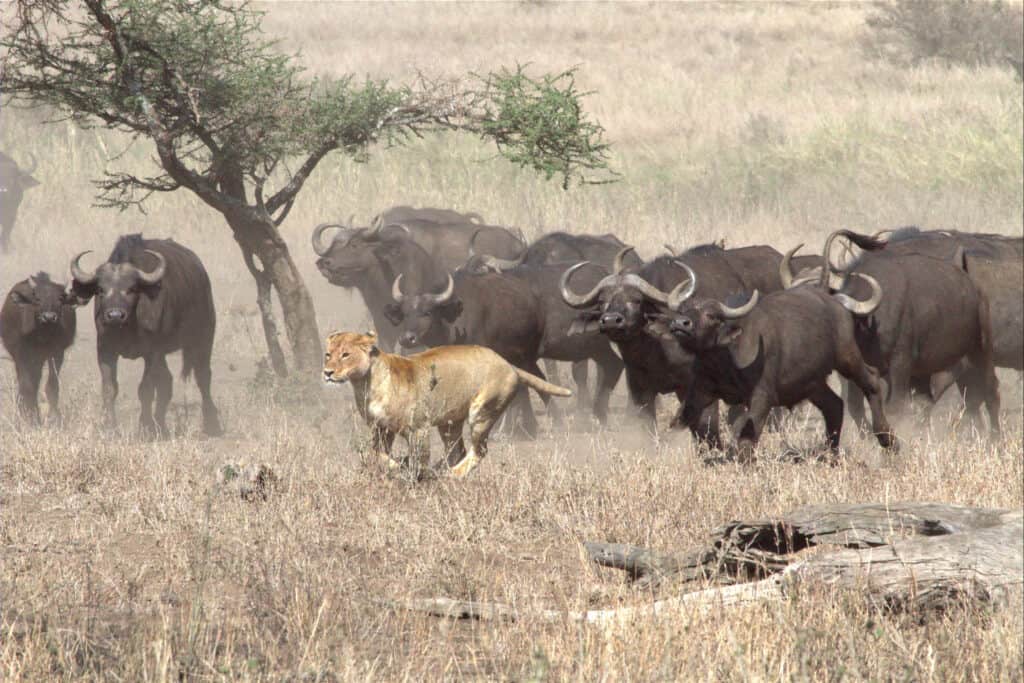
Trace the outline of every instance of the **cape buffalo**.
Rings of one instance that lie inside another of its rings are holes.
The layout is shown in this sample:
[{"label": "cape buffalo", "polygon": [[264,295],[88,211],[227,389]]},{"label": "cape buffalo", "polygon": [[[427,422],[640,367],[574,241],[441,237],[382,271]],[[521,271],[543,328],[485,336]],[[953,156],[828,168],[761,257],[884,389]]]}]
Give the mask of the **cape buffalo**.
[{"label": "cape buffalo", "polygon": [[[359,291],[370,314],[378,337],[378,345],[388,353],[397,349],[398,329],[385,312],[385,307],[394,303],[391,293],[393,280],[401,272],[410,291],[435,291],[445,285],[447,275],[426,252],[403,232],[386,231],[381,233],[363,229],[354,229],[332,224],[322,224],[315,229],[312,237],[313,249],[320,257],[317,261],[317,268],[330,283],[341,287],[354,288]],[[330,244],[324,242],[323,235],[327,230],[338,230]]]},{"label": "cape buffalo", "polygon": [[[976,415],[982,402],[987,406],[992,433],[999,433],[999,396],[993,361],[992,323],[988,298],[970,277],[964,247],[958,247],[950,259],[900,249],[876,251],[883,242],[845,229],[831,234],[826,245],[839,237],[867,250],[840,272],[840,290],[856,298],[865,296],[864,280],[848,277],[853,273],[867,274],[878,281],[886,294],[880,306],[858,329],[860,342],[870,362],[880,370],[888,383],[887,409],[891,415],[905,411],[910,401],[912,388],[926,386],[932,378],[959,366],[965,359],[968,366],[961,379],[965,388],[968,413]],[[856,421],[863,423],[862,401],[851,387],[848,407]],[[830,263],[828,245],[825,254],[826,263]]]},{"label": "cape buffalo", "polygon": [[35,187],[41,184],[31,174],[35,172],[37,166],[37,162],[34,156],[30,155],[31,161],[31,168],[21,169],[15,161],[9,156],[0,151],[0,251],[8,251],[10,238],[22,199],[24,191]]},{"label": "cape buffalo", "polygon": [[41,272],[15,284],[8,294],[0,311],[0,339],[14,361],[18,383],[18,406],[23,415],[32,422],[39,421],[38,394],[44,363],[50,369],[45,390],[50,409],[49,419],[59,420],[59,375],[66,350],[73,342],[76,330],[76,316],[73,303],[66,294],[64,285],[52,281],[47,273]]},{"label": "cape buffalo", "polygon": [[883,412],[878,372],[865,362],[857,342],[853,317],[869,315],[882,300],[882,288],[869,276],[860,276],[873,290],[871,298],[861,302],[842,294],[832,296],[813,283],[761,296],[756,289],[745,304],[734,307],[715,299],[700,298],[689,301],[700,279],[696,275],[670,292],[668,306],[677,312],[668,316],[668,330],[696,359],[692,379],[681,420],[693,430],[700,429],[700,414],[719,399],[747,410],[732,426],[738,438],[740,461],[750,461],[769,411],[777,406],[790,408],[807,399],[823,413],[830,450],[837,453],[843,418],[843,402],[825,383],[833,369],[861,386],[871,403],[874,430],[883,449],[897,445]]},{"label": "cape buffalo", "polygon": [[[611,269],[616,257],[627,245],[610,233],[602,235],[573,234],[562,232],[554,232],[545,234],[523,249],[519,255],[512,259],[505,259],[486,251],[477,241],[481,233],[475,233],[469,244],[470,257],[462,269],[475,274],[487,272],[505,272],[524,265],[538,266],[548,264],[587,261]],[[628,268],[639,267],[643,263],[633,250],[623,257],[623,266]]]},{"label": "cape buffalo", "polygon": [[[561,282],[560,291],[565,302],[580,311],[575,330],[584,331],[598,330],[615,343],[624,362],[627,384],[632,402],[639,408],[650,429],[655,430],[656,400],[657,394],[674,393],[682,403],[692,380],[693,356],[672,340],[650,335],[647,329],[649,319],[669,312],[666,307],[668,292],[688,278],[686,267],[698,274],[703,295],[722,298],[745,291],[745,285],[734,270],[724,259],[720,249],[694,248],[677,257],[660,257],[638,268],[627,268],[623,259],[633,248],[628,247],[620,251],[613,265],[613,272],[584,294],[576,294],[570,286],[571,277],[587,262],[580,263],[566,271]],[[714,439],[718,431],[718,410],[715,406],[706,410],[698,437]]]},{"label": "cape buffalo", "polygon": [[[97,333],[97,348],[106,421],[110,427],[116,426],[115,401],[118,392],[117,367],[119,357],[145,359],[145,368],[138,392],[141,404],[140,427],[143,433],[168,434],[165,419],[172,392],[172,377],[166,362],[166,354],[180,350],[183,356],[182,379],[193,373],[202,398],[203,430],[211,436],[222,432],[217,410],[211,395],[211,356],[216,320],[210,280],[202,263],[195,253],[170,239],[144,239],[141,234],[121,236],[106,262],[90,273],[79,265],[84,251],[71,260],[72,292],[82,303],[95,296],[94,316]],[[154,393],[156,398],[155,416],[153,410]]]}]

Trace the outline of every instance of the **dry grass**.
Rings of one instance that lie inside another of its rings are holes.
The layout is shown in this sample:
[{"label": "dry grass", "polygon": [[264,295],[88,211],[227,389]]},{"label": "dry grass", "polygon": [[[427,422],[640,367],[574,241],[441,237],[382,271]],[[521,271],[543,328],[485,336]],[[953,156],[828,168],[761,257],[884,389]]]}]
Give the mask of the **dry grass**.
[{"label": "dry grass", "polygon": [[[993,615],[959,610],[923,624],[882,615],[851,597],[809,596],[785,606],[667,617],[609,632],[570,624],[463,624],[380,610],[376,600],[443,595],[567,609],[651,600],[584,560],[579,542],[590,538],[666,548],[687,547],[720,522],[816,502],[926,499],[1015,508],[1024,504],[1020,379],[1003,375],[1006,437],[999,445],[948,431],[949,410],[940,410],[933,430],[904,426],[905,451],[891,460],[851,432],[843,438],[848,458],[839,467],[779,462],[782,441],[806,447],[821,440],[820,419],[800,411],[781,434],[768,435],[757,467],[702,467],[686,434],[654,445],[615,416],[615,430],[593,434],[554,432],[527,446],[496,440],[492,457],[467,481],[413,485],[384,477],[359,461],[364,430],[352,417],[349,393],[270,383],[257,370],[264,351],[250,284],[223,223],[185,194],[156,198],[147,217],[90,209],[91,179],[125,142],[105,133],[39,125],[35,113],[5,112],[0,149],[36,153],[44,186],[26,196],[13,256],[0,257],[0,288],[40,268],[64,275],[72,253],[89,247],[103,254],[124,231],[173,236],[196,249],[211,270],[220,313],[214,375],[228,437],[209,441],[199,437],[195,386],[176,385],[173,440],[149,444],[131,439],[139,363],[122,363],[123,435],[98,430],[98,385],[92,325],[85,310],[64,377],[67,428],[26,429],[13,417],[14,369],[0,363],[0,596],[0,676],[5,680],[97,679],[130,680],[602,679],[1021,680],[1024,618],[1019,604]],[[391,203],[468,207],[533,234],[557,227],[620,234],[651,257],[662,242],[815,243],[832,227],[879,228],[908,223],[1021,234],[1024,209],[1021,87],[1005,69],[903,69],[864,60],[858,46],[865,8],[853,5],[277,4],[270,6],[266,27],[319,73],[364,72],[408,79],[416,70],[453,74],[521,60],[552,69],[579,63],[594,111],[615,142],[621,184],[566,193],[495,160],[471,139],[430,139],[359,165],[332,159],[302,195],[284,230],[316,299],[322,330],[363,327],[362,304],[316,276],[307,240],[312,225],[327,217],[368,216]],[[240,459],[270,463],[282,479],[266,503],[246,503],[220,495],[214,486],[216,467]],[[144,164],[152,151],[140,148],[125,163]]]}]

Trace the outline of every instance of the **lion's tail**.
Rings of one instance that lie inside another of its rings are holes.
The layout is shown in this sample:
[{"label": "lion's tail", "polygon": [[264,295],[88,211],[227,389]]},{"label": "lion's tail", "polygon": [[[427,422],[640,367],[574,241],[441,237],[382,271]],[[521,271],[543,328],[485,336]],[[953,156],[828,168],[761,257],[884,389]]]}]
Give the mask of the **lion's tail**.
[{"label": "lion's tail", "polygon": [[574,394],[571,390],[550,383],[530,373],[518,368],[514,368],[520,380],[529,387],[540,393],[557,396],[570,397]]}]

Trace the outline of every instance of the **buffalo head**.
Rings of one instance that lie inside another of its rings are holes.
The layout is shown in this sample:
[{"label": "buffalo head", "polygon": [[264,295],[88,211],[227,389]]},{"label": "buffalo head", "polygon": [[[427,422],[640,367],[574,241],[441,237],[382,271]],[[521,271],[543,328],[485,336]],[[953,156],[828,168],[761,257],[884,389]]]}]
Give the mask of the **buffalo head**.
[{"label": "buffalo head", "polygon": [[454,278],[449,273],[444,289],[438,293],[405,294],[402,290],[402,277],[400,273],[394,281],[392,287],[392,297],[396,303],[385,306],[385,315],[399,330],[398,343],[405,348],[412,348],[424,345],[429,346],[436,346],[455,342],[450,326],[462,314],[463,304],[455,294]]},{"label": "buffalo head", "polygon": [[[396,239],[408,236],[408,228],[399,224],[390,224],[383,227],[378,221],[372,228],[355,228],[351,217],[347,226],[335,223],[326,223],[318,225],[314,230],[312,236],[312,248],[319,257],[316,264],[323,276],[332,284],[344,287],[356,286],[367,270],[381,268],[379,257],[384,256],[386,251],[393,246]],[[329,243],[325,238],[325,233],[330,230],[337,230]]]},{"label": "buffalo head", "polygon": [[66,317],[74,315],[72,298],[66,293],[64,285],[51,281],[47,274],[41,272],[16,284],[11,290],[7,300],[21,311],[22,332],[26,333],[51,327],[55,327],[64,322]]},{"label": "buffalo head", "polygon": [[117,263],[105,262],[94,271],[88,272],[81,268],[80,260],[88,251],[79,254],[71,260],[70,266],[73,279],[71,291],[79,303],[83,303],[96,296],[95,316],[98,322],[110,326],[120,326],[128,323],[134,312],[140,296],[145,292],[151,292],[158,287],[166,271],[166,261],[162,255],[152,250],[145,250],[158,261],[156,267],[150,271],[145,271],[130,263]]},{"label": "buffalo head", "polygon": [[[667,305],[669,296],[636,273],[623,273],[625,257],[634,247],[624,247],[617,255],[613,264],[613,273],[602,279],[587,294],[575,294],[568,285],[574,273],[591,262],[587,261],[576,264],[565,271],[560,282],[560,290],[563,300],[572,307],[583,310],[579,319],[580,325],[585,330],[596,329],[617,341],[622,341],[643,333],[648,317],[653,314],[652,304]],[[675,264],[689,271],[680,261]]]},{"label": "buffalo head", "polygon": [[755,308],[761,295],[755,289],[746,302],[737,306],[709,299],[687,302],[685,297],[679,297],[673,302],[678,313],[671,316],[669,330],[685,349],[692,352],[706,351],[718,346],[726,346],[739,336],[740,329],[737,323]]}]

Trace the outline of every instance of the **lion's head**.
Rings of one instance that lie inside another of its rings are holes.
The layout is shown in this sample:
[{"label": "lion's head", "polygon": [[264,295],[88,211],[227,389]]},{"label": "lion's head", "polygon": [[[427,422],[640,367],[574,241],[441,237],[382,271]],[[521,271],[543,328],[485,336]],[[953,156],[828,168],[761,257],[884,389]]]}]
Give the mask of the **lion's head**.
[{"label": "lion's head", "polygon": [[324,360],[323,377],[324,382],[330,384],[339,384],[364,378],[370,370],[373,356],[379,353],[376,343],[377,339],[374,333],[335,332],[326,339],[326,351]]}]

